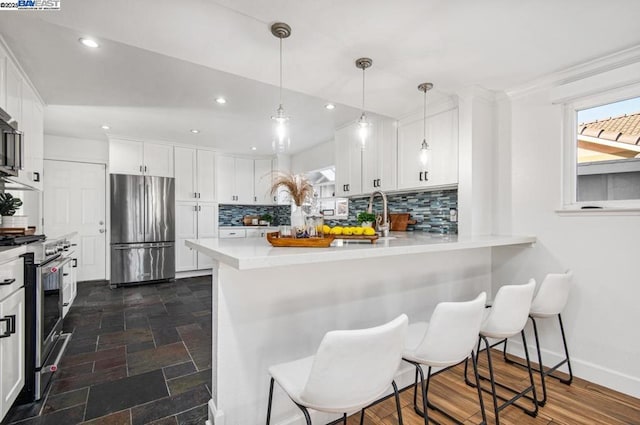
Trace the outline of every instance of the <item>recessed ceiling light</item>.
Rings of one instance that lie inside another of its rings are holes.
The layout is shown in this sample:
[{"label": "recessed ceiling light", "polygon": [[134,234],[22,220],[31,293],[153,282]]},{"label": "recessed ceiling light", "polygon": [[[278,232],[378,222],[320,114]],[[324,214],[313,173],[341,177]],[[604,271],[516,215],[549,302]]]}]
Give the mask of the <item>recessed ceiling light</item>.
[{"label": "recessed ceiling light", "polygon": [[331,110],[335,109],[335,105],[332,103],[327,103],[325,106],[325,107],[327,110]]},{"label": "recessed ceiling light", "polygon": [[200,131],[201,130],[195,129],[191,129],[190,132],[194,134],[198,134]]},{"label": "recessed ceiling light", "polygon": [[258,148],[254,146],[252,147],[251,148],[252,151],[256,151],[257,149]]},{"label": "recessed ceiling light", "polygon": [[100,127],[104,130],[109,130],[110,128],[111,127],[107,125],[103,125]]},{"label": "recessed ceiling light", "polygon": [[226,99],[223,97],[218,97],[214,100],[219,104],[224,104],[226,103]]},{"label": "recessed ceiling light", "polygon": [[87,38],[80,38],[79,40],[84,46],[92,48],[97,48],[100,46],[99,45],[95,40]]}]

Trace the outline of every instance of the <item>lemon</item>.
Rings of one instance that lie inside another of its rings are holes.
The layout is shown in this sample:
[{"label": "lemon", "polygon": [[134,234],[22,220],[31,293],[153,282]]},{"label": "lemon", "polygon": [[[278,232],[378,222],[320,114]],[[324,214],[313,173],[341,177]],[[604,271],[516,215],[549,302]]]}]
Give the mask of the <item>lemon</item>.
[{"label": "lemon", "polygon": [[353,230],[353,235],[359,236],[363,234],[364,230],[362,227],[354,227]]},{"label": "lemon", "polygon": [[330,234],[331,230],[331,227],[327,225],[323,225],[322,228],[323,233],[326,234]]},{"label": "lemon", "polygon": [[371,236],[375,235],[375,230],[371,227],[367,227],[366,229],[365,227],[363,232],[365,236]]},{"label": "lemon", "polygon": [[343,231],[343,228],[339,226],[335,226],[337,227],[332,228],[330,232],[331,234],[336,235],[341,235]]},{"label": "lemon", "polygon": [[343,235],[348,236],[352,235],[353,233],[353,228],[349,227],[345,227],[342,232]]}]

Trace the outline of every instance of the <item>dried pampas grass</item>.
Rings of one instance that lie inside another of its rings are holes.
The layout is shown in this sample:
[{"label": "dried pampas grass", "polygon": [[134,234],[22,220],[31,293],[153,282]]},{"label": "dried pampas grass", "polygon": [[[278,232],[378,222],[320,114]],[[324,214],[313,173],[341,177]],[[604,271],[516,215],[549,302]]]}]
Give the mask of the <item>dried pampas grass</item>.
[{"label": "dried pampas grass", "polygon": [[295,175],[294,174],[276,171],[272,179],[271,192],[272,195],[276,193],[279,187],[284,187],[289,193],[296,206],[302,206],[306,199],[312,199],[314,191],[312,184],[304,176],[299,174]]}]

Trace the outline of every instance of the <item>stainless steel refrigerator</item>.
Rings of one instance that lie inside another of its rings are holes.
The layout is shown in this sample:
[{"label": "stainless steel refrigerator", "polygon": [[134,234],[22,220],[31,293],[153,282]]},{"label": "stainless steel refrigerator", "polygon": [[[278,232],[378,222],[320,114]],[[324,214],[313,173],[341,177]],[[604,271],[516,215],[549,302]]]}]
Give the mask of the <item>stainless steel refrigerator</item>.
[{"label": "stainless steel refrigerator", "polygon": [[111,286],[175,279],[175,183],[174,178],[131,175],[110,174],[111,262]]}]

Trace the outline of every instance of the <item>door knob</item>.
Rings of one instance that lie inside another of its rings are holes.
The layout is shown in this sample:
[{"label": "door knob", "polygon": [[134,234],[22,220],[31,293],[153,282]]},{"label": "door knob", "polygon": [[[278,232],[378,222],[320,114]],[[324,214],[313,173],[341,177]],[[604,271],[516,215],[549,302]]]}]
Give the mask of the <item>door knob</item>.
[{"label": "door knob", "polygon": [[104,223],[104,221],[100,220],[99,223],[99,225],[103,225]]},{"label": "door knob", "polygon": [[101,233],[105,233],[106,230],[104,229],[99,229],[100,234]]}]

